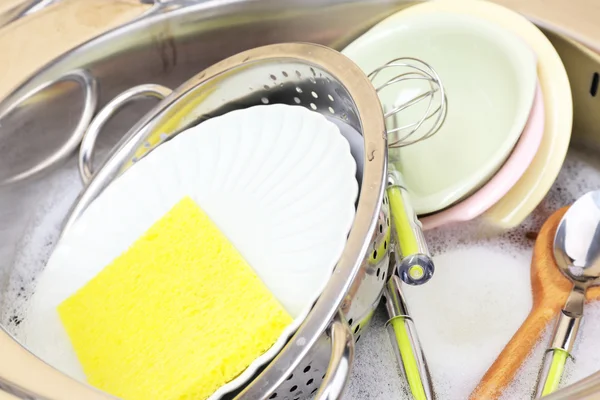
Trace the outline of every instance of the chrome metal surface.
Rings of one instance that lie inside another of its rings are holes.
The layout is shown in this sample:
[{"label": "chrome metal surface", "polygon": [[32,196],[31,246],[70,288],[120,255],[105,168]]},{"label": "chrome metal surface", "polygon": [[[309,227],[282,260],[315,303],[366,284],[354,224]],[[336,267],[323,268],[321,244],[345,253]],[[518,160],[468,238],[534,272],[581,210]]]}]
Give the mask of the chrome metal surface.
[{"label": "chrome metal surface", "polygon": [[[69,399],[104,400],[117,400],[115,398],[73,379],[44,363],[10,337],[4,329],[0,326],[0,348],[2,352],[2,359],[0,363],[0,395],[5,392],[24,400],[52,400]],[[59,394],[68,387],[68,392],[61,395]]]},{"label": "chrome metal surface", "polygon": [[600,372],[598,372],[576,383],[562,389],[554,393],[544,396],[544,400],[593,400],[598,399],[600,391]]},{"label": "chrome metal surface", "polygon": [[[430,65],[423,61],[415,58],[405,57],[392,60],[370,73],[369,77],[375,86],[378,93],[386,90],[390,90],[400,94],[403,86],[411,84],[414,90],[414,82],[423,81],[428,84],[429,89],[407,99],[402,98],[402,102],[393,104],[391,110],[385,111],[385,118],[393,120],[391,126],[387,131],[388,135],[388,146],[394,148],[408,146],[429,138],[439,131],[445,120],[447,113],[447,100],[445,90],[440,77]],[[415,107],[422,102],[426,102],[427,106],[420,117],[401,126],[395,123],[397,114],[405,112],[410,108]]]},{"label": "chrome metal surface", "polygon": [[109,102],[98,114],[89,125],[82,139],[78,158],[79,166],[79,171],[83,181],[86,185],[90,181],[93,175],[93,167],[94,149],[97,138],[104,125],[118,112],[121,107],[130,102],[142,98],[155,98],[161,100],[171,94],[172,90],[161,85],[147,84],[134,87],[122,93]]},{"label": "chrome metal surface", "polygon": [[581,321],[581,315],[576,317],[565,314],[565,310],[561,310],[558,321],[555,327],[553,335],[553,339],[550,345],[550,350],[558,349],[567,351],[571,355],[579,328]]},{"label": "chrome metal surface", "polygon": [[[11,104],[46,82],[56,80],[75,69],[85,69],[95,78],[102,89],[99,107],[118,94],[134,86],[151,82],[169,87],[176,87],[199,71],[224,58],[244,50],[267,44],[295,41],[312,42],[340,48],[387,15],[412,3],[406,0],[376,0],[372,1],[322,0],[284,1],[276,0],[240,0],[235,1],[205,0],[201,1],[162,1],[141,17],[119,28],[110,30],[53,60],[24,81],[4,100]],[[81,102],[77,97],[51,94],[46,103],[55,104],[61,101],[61,110],[77,110]],[[115,126],[133,125],[147,110],[140,107],[121,114],[114,122]],[[45,136],[47,141],[64,142],[64,128],[49,127],[34,133]],[[19,119],[26,124],[36,111],[30,106]],[[125,132],[115,132],[106,140],[113,143]],[[61,3],[48,7],[54,14],[59,14]],[[83,3],[87,0],[73,0],[67,3]],[[74,118],[70,113],[61,117],[67,119]],[[36,20],[23,20],[34,25]]]},{"label": "chrome metal surface", "polygon": [[[95,78],[87,71],[83,69],[76,69],[65,74],[56,79],[41,84],[13,101],[0,103],[0,125],[14,114],[19,115],[19,109],[27,103],[34,103],[42,101],[46,91],[51,91],[52,87],[67,81],[73,81],[80,85],[84,92],[83,105],[79,118],[75,126],[66,138],[61,136],[59,141],[46,141],[37,148],[28,148],[16,137],[14,142],[9,139],[0,148],[0,186],[16,183],[40,174],[67,159],[78,146],[95,113],[98,99],[98,88]],[[18,135],[18,133],[9,132],[4,135]],[[42,97],[41,101],[38,97]]]},{"label": "chrome metal surface", "polygon": [[403,294],[401,290],[401,284],[398,280],[397,276],[392,275],[386,284],[384,291],[386,309],[388,313],[388,317],[390,320],[397,317],[405,317],[410,318],[405,300]]},{"label": "chrome metal surface", "polygon": [[346,387],[349,377],[354,355],[354,342],[352,333],[342,313],[338,312],[331,324],[329,330],[329,335],[331,339],[332,354],[330,360],[326,373],[320,388],[316,393],[315,400],[330,400],[341,399],[343,393]]},{"label": "chrome metal surface", "polygon": [[574,282],[580,282],[585,285],[600,283],[600,191],[596,190],[588,193],[576,201],[566,212],[556,232],[554,243],[554,255],[557,263],[564,275]]}]

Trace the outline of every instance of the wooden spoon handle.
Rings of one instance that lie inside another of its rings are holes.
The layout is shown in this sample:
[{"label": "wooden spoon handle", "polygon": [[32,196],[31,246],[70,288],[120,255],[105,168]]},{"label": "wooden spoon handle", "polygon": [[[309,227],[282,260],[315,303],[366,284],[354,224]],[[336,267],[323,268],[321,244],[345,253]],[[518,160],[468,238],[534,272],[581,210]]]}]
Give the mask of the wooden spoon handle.
[{"label": "wooden spoon handle", "polygon": [[521,366],[537,343],[548,324],[555,317],[558,310],[551,306],[542,304],[534,305],[534,307],[524,322],[508,343],[492,365],[488,370],[476,388],[470,396],[470,400],[496,399],[501,395],[503,390],[511,383]]}]

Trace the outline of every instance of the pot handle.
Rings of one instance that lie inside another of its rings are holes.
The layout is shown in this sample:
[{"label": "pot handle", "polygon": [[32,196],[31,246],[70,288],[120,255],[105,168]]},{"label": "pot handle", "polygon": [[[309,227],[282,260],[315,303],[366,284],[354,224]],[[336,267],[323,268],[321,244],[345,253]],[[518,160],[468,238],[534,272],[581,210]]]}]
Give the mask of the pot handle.
[{"label": "pot handle", "polygon": [[96,80],[86,69],[76,69],[49,81],[37,86],[20,96],[14,93],[5,99],[0,104],[0,120],[10,114],[10,113],[26,104],[31,104],[37,101],[36,96],[43,96],[42,92],[59,83],[71,81],[77,83],[83,90],[84,95],[83,106],[79,119],[68,140],[56,154],[47,159],[33,170],[22,171],[14,180],[24,179],[55,164],[71,155],[72,151],[77,148],[94,116],[98,100],[98,85]]},{"label": "pot handle", "polygon": [[336,400],[340,399],[348,381],[354,356],[354,340],[352,332],[341,311],[339,311],[329,327],[329,334],[331,338],[332,353],[325,377],[314,399],[317,400]]},{"label": "pot handle", "polygon": [[93,160],[95,145],[98,135],[104,126],[123,106],[132,101],[143,98],[156,98],[161,100],[171,94],[172,90],[164,86],[156,84],[145,84],[133,87],[123,92],[110,101],[95,117],[89,125],[83,137],[80,148],[78,160],[79,172],[84,184],[88,184],[93,175]]}]

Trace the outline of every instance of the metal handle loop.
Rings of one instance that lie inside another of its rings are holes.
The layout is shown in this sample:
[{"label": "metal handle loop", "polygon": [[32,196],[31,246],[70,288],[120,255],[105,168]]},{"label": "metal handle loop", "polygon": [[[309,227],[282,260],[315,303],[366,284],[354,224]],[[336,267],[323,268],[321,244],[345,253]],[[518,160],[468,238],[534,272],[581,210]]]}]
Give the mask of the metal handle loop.
[{"label": "metal handle loop", "polygon": [[340,400],[350,376],[351,367],[354,357],[354,340],[352,332],[341,311],[339,311],[329,327],[329,333],[331,340],[332,353],[325,377],[315,397],[315,400]]},{"label": "metal handle loop", "polygon": [[88,185],[93,175],[93,159],[96,141],[99,133],[107,122],[126,104],[134,100],[142,98],[156,98],[161,100],[171,94],[172,90],[164,86],[153,84],[144,84],[128,89],[117,96],[107,104],[96,116],[88,126],[81,143],[78,160],[79,172],[84,184]]},{"label": "metal handle loop", "polygon": [[19,181],[27,178],[65,159],[71,155],[72,151],[76,149],[84,136],[86,130],[91,122],[96,110],[98,99],[98,94],[97,81],[87,70],[77,69],[38,86],[27,92],[15,101],[12,101],[8,98],[0,104],[0,120],[46,89],[60,82],[69,81],[77,82],[83,89],[84,93],[84,100],[82,113],[72,134],[59,150],[34,168],[24,171],[11,181]]}]

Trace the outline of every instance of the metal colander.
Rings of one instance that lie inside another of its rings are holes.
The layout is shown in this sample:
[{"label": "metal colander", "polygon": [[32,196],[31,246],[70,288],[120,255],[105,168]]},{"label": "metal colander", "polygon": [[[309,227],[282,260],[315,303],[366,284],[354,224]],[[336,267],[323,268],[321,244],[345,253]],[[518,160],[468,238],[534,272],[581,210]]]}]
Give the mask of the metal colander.
[{"label": "metal colander", "polygon": [[[80,172],[87,186],[72,209],[62,231],[69,228],[99,194],[120,174],[130,166],[179,133],[203,121],[230,111],[255,105],[280,103],[301,106],[322,114],[337,124],[350,142],[359,170],[357,178],[361,189],[354,222],[343,253],[328,284],[303,324],[275,359],[236,393],[231,393],[229,397],[239,399],[302,399],[316,395],[320,399],[339,398],[347,382],[354,351],[354,342],[359,339],[381,297],[388,271],[391,230],[388,203],[384,193],[387,175],[387,146],[383,114],[376,92],[363,72],[346,57],[326,47],[312,44],[292,43],[264,46],[238,54],[214,65],[189,80],[173,91],[159,85],[142,85],[128,90],[107,104],[90,126],[81,146],[80,157]],[[14,393],[31,393],[39,397],[59,400],[73,398],[73,393],[81,393],[82,397],[104,399],[111,397],[69,379],[28,353],[8,337],[0,335],[0,346],[7,342],[9,363],[0,363],[0,381]],[[97,172],[93,173],[92,165],[95,140],[105,122],[124,104],[134,99],[147,96],[165,98],[129,131]],[[27,369],[36,370],[43,379],[33,381]],[[9,370],[7,365],[17,366]]]}]

